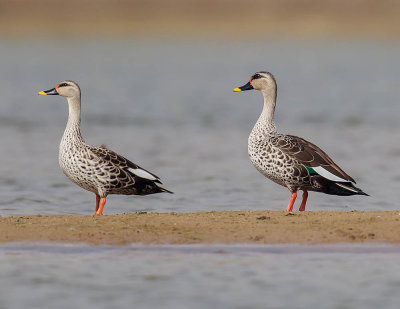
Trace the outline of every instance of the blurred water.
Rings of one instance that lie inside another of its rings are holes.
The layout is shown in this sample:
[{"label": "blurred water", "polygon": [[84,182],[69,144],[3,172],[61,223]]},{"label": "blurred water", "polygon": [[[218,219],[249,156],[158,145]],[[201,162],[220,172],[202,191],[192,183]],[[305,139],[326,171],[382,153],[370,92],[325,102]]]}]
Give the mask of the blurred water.
[{"label": "blurred water", "polygon": [[82,134],[87,142],[96,145],[104,144],[159,175],[168,189],[175,191],[174,195],[162,194],[144,197],[110,196],[104,213],[116,213],[140,211],[174,211],[181,212],[247,209],[265,209],[284,210],[290,196],[288,190],[267,180],[252,167],[247,155],[247,138],[262,108],[262,95],[256,92],[232,93],[233,88],[244,84],[255,70],[268,70],[274,73],[278,83],[278,100],[276,119],[279,130],[304,137],[320,146],[345,170],[357,180],[357,185],[372,197],[340,197],[311,193],[308,210],[387,210],[400,208],[395,193],[400,183],[398,163],[400,157],[399,128],[400,67],[398,58],[400,45],[378,42],[263,41],[259,42],[161,41],[127,41],[2,41],[0,48],[0,87],[1,93],[0,116],[0,161],[0,215],[53,214],[91,214],[94,208],[94,196],[70,183],[58,167],[58,146],[67,118],[67,105],[64,98],[37,96],[37,91],[49,89],[61,80],[72,79],[79,82],[83,92]]},{"label": "blurred water", "polygon": [[389,308],[397,309],[400,301],[399,291],[400,285],[399,246],[365,245],[347,246],[343,245],[314,247],[286,245],[210,246],[199,245],[167,246],[89,247],[81,245],[8,244],[0,247],[0,308],[7,308],[155,308],[178,309],[195,308],[251,308],[298,309],[321,308],[325,309],[350,308],[362,309]]}]

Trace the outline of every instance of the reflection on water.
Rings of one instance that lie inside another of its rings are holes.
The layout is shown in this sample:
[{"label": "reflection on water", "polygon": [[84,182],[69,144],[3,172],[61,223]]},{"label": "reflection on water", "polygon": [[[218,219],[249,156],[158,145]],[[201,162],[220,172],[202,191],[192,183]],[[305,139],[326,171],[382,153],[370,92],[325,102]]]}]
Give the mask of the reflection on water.
[{"label": "reflection on water", "polygon": [[125,247],[89,247],[82,245],[9,244],[0,246],[0,285],[0,307],[5,308],[142,308],[271,308],[361,308],[397,308],[400,298],[398,292],[400,285],[399,246],[368,245],[304,246],[283,245],[261,246],[254,245],[240,246],[215,245],[145,246],[136,245]]},{"label": "reflection on water", "polygon": [[95,145],[104,144],[162,177],[165,187],[175,192],[173,196],[162,194],[145,197],[111,196],[104,213],[116,213],[138,211],[175,211],[182,212],[239,209],[264,209],[283,210],[289,200],[289,192],[261,176],[251,165],[247,155],[247,137],[262,108],[262,97],[258,92],[232,93],[233,88],[246,82],[254,71],[266,69],[274,73],[278,82],[277,126],[281,131],[305,137],[329,153],[338,164],[357,180],[357,185],[372,197],[336,197],[312,192],[308,205],[310,210],[375,210],[398,209],[399,205],[394,195],[399,186],[399,125],[398,120],[400,91],[398,85],[400,78],[398,59],[400,46],[369,43],[288,42],[278,41],[267,42],[219,43],[214,42],[96,41],[20,43],[6,40],[0,47],[2,73],[0,79],[2,98],[0,106],[0,138],[2,142],[0,173],[0,215],[47,214],[91,214],[94,207],[94,195],[80,189],[66,179],[58,167],[58,146],[67,118],[67,105],[64,98],[36,96],[37,91],[51,87],[61,80],[74,79],[80,83],[83,93],[82,131],[86,141]]}]

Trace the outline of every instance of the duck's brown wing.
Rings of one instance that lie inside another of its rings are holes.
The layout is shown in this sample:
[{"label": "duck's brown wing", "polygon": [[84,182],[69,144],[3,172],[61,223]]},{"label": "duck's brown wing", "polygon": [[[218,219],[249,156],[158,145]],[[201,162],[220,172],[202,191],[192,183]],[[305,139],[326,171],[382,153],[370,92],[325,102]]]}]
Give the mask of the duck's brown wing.
[{"label": "duck's brown wing", "polygon": [[[317,146],[310,142],[302,138],[291,135],[281,135],[274,140],[273,144],[285,153],[294,158],[306,167],[311,168],[318,174],[329,179],[329,172],[338,178],[332,177],[337,181],[346,181],[355,182],[353,178],[346,173],[322,150]],[[313,171],[309,169],[309,171]]]},{"label": "duck's brown wing", "polygon": [[95,155],[102,159],[122,169],[126,170],[139,177],[144,178],[161,184],[160,178],[156,175],[141,167],[122,156],[118,154],[113,151],[103,147],[88,146],[89,150]]}]

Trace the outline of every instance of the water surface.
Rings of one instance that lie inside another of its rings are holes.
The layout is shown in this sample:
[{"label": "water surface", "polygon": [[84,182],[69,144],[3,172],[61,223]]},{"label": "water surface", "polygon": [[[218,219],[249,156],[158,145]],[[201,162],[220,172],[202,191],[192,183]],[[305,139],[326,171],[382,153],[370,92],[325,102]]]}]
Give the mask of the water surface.
[{"label": "water surface", "polygon": [[268,41],[262,42],[150,41],[46,41],[35,42],[4,41],[0,47],[1,59],[0,90],[2,94],[0,108],[0,161],[0,215],[55,214],[91,214],[94,208],[94,195],[71,184],[58,167],[58,146],[67,120],[67,106],[65,98],[37,96],[38,91],[50,88],[63,79],[75,79],[82,87],[82,132],[87,143],[97,145],[104,144],[160,176],[166,188],[174,191],[175,195],[162,194],[144,197],[110,196],[104,213],[116,213],[140,211],[183,212],[221,210],[285,209],[290,196],[288,190],[267,180],[252,167],[247,155],[247,138],[262,108],[261,94],[256,92],[233,93],[232,89],[246,83],[251,74],[259,70],[268,70],[274,73],[278,83],[277,126],[280,131],[302,136],[320,146],[346,171],[357,180],[357,185],[372,197],[340,197],[311,193],[308,205],[309,210],[391,210],[400,208],[395,194],[400,184],[398,162],[400,157],[399,134],[400,67],[398,58],[400,45],[371,42]]},{"label": "water surface", "polygon": [[[339,197],[310,193],[309,210],[387,210],[400,209],[396,193],[400,185],[399,150],[400,45],[377,42],[334,42],[294,41],[222,42],[132,41],[128,39],[124,41],[2,41],[0,48],[0,89],[1,93],[0,114],[0,215],[57,214],[92,214],[94,207],[94,196],[69,182],[58,168],[58,146],[67,118],[67,104],[63,98],[36,96],[38,91],[52,88],[58,82],[65,79],[77,80],[83,90],[82,131],[86,142],[96,145],[106,145],[162,177],[165,186],[176,193],[141,197],[110,196],[104,213],[116,213],[140,211],[183,212],[219,210],[285,209],[290,196],[287,190],[267,180],[252,167],[247,155],[247,138],[262,108],[262,98],[258,92],[233,93],[232,89],[245,83],[254,71],[268,70],[274,73],[278,83],[278,100],[276,119],[279,130],[304,137],[320,146],[344,169],[357,180],[357,184],[372,197]],[[163,246],[91,247],[83,245],[31,244],[0,245],[0,308],[217,308],[356,308],[398,308],[400,283],[399,246],[361,246]]]},{"label": "water surface", "polygon": [[367,245],[304,246],[282,245],[259,245],[237,246],[216,245],[210,246],[198,245],[164,246],[90,247],[79,245],[8,244],[0,246],[0,308],[161,308],[278,308],[353,308],[358,309],[397,308],[400,300],[399,291],[400,285],[399,246]]}]

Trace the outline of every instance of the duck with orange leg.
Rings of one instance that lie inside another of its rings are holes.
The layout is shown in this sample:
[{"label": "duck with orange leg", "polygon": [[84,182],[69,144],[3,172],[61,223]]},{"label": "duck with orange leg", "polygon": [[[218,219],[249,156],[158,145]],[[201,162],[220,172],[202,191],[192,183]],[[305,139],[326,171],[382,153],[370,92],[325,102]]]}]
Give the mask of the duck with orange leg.
[{"label": "duck with orange leg", "polygon": [[305,211],[309,191],[315,191],[333,195],[347,196],[352,195],[369,195],[353,185],[354,179],[346,173],[323,151],[317,146],[300,137],[278,133],[274,121],[274,116],[277,94],[277,85],[274,77],[270,72],[261,71],[252,75],[248,83],[241,87],[235,88],[235,92],[245,91],[254,89],[261,91],[264,99],[264,104],[262,112],[251,133],[248,140],[248,153],[251,161],[258,171],[271,180],[289,189],[292,195],[286,211],[291,213],[297,196],[297,191],[302,190],[303,196],[299,211]]},{"label": "duck with orange leg", "polygon": [[72,81],[67,80],[58,84],[53,88],[49,90],[39,92],[40,95],[60,95],[67,99],[69,107],[69,115],[65,131],[60,143],[59,152],[59,163],[62,170],[67,177],[73,182],[84,189],[94,193],[96,196],[96,206],[94,215],[102,215],[107,196],[111,194],[136,195],[147,195],[162,192],[173,193],[168,190],[161,187],[157,184],[161,184],[159,177],[135,164],[122,156],[103,146],[99,147],[92,146],[85,143],[81,135],[80,129],[81,115],[81,93],[79,85]]}]

